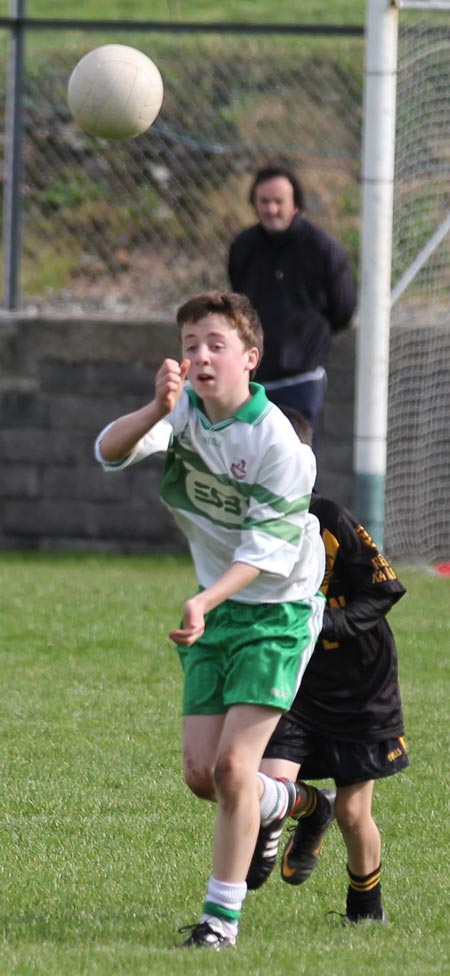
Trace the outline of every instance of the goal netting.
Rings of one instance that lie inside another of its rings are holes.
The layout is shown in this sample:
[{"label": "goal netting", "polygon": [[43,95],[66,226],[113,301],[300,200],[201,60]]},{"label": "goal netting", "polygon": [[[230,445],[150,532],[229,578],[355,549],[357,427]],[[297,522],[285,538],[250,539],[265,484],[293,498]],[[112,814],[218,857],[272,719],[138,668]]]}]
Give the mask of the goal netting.
[{"label": "goal netting", "polygon": [[392,301],[385,529],[385,548],[391,555],[429,561],[450,558],[450,3],[447,10],[401,11],[398,58],[396,149],[393,226]]}]

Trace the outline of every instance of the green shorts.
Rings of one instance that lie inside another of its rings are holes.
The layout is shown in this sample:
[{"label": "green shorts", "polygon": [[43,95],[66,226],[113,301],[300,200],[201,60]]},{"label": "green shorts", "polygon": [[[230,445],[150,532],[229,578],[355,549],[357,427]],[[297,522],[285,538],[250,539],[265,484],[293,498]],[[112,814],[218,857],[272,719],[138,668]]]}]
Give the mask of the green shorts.
[{"label": "green shorts", "polygon": [[285,711],[291,706],[321,629],[325,600],[320,592],[309,600],[274,604],[245,604],[230,600],[225,602],[207,614],[205,633],[192,647],[178,647],[184,678],[183,715],[222,714],[235,704],[253,704],[273,707]]}]

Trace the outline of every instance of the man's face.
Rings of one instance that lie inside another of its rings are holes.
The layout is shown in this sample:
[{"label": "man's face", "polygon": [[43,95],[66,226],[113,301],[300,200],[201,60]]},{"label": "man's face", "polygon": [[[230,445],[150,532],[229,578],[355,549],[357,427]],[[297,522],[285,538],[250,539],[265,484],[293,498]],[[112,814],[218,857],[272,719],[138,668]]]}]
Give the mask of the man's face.
[{"label": "man's face", "polygon": [[287,229],[298,210],[294,203],[294,190],[289,180],[283,176],[278,176],[263,182],[256,187],[254,203],[256,213],[261,224],[268,233],[277,233]]}]

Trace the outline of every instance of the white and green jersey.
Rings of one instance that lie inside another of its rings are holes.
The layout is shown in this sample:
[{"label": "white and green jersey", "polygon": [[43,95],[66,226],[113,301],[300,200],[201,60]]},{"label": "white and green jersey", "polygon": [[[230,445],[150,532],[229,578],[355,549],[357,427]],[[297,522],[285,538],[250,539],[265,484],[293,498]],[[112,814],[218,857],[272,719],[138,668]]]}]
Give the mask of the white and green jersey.
[{"label": "white and green jersey", "polygon": [[205,589],[215,582],[232,563],[238,561],[257,567],[262,574],[231,599],[244,603],[279,602],[307,599],[318,591],[324,575],[324,551],[317,518],[309,512],[310,498],[316,475],[315,457],[310,447],[300,442],[290,422],[278,408],[268,400],[262,386],[252,382],[249,389],[253,397],[231,418],[212,424],[203,411],[203,403],[187,384],[173,411],[144,435],[127,458],[115,463],[105,462],[101,455],[101,440],[107,428],[98,436],[95,454],[106,470],[120,470],[153,454],[164,452],[166,457],[160,495],[188,540],[199,583]]}]

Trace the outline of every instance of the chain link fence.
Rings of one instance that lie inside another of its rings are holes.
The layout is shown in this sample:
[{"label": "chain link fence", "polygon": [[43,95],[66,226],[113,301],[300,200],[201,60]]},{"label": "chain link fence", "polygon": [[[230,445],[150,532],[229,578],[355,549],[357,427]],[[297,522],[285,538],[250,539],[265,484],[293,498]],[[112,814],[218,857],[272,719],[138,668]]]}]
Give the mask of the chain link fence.
[{"label": "chain link fence", "polygon": [[401,12],[398,60],[396,148],[393,227],[393,242],[391,340],[385,537],[390,552],[409,558],[439,559],[450,557],[450,498],[450,392],[448,379],[450,362],[450,7],[446,13],[423,9],[418,15],[408,11]]},{"label": "chain link fence", "polygon": [[393,294],[392,325],[413,321],[430,324],[448,323],[448,309],[450,293],[450,4],[448,12],[442,16],[433,10],[414,16],[407,11],[401,12],[398,51],[395,181],[392,248],[393,254],[392,276]]},{"label": "chain link fence", "polygon": [[[254,169],[272,159],[282,160],[297,172],[304,185],[309,215],[342,241],[357,271],[359,227],[359,175],[364,47],[362,29],[337,34],[282,32],[275,28],[219,31],[204,29],[106,33],[77,29],[26,31],[20,293],[22,307],[41,310],[134,314],[167,314],[188,295],[202,289],[226,286],[226,258],[231,237],[255,217],[246,199]],[[66,84],[76,61],[92,47],[118,41],[142,49],[159,65],[165,84],[165,97],[159,117],[147,134],[120,144],[85,136],[71,117],[66,102]]]},{"label": "chain link fence", "polygon": [[[336,32],[250,27],[241,30],[159,25],[157,30],[122,26],[122,30],[77,29],[74,21],[70,28],[27,29],[23,107],[20,309],[49,314],[172,318],[176,305],[200,289],[226,286],[226,260],[231,237],[255,218],[247,197],[254,170],[274,158],[297,171],[304,186],[309,215],[343,243],[358,274],[364,37],[362,28]],[[449,552],[449,401],[450,194],[450,14],[403,12],[400,20],[392,275],[393,294],[385,544],[390,554],[436,558]],[[118,41],[141,49],[157,62],[165,82],[165,99],[158,119],[146,134],[131,142],[113,143],[85,136],[70,116],[65,95],[69,75],[80,57],[95,46]],[[6,71],[0,77],[0,129],[4,133],[8,33],[0,26],[0,46]],[[5,140],[0,141],[2,172]]]}]

